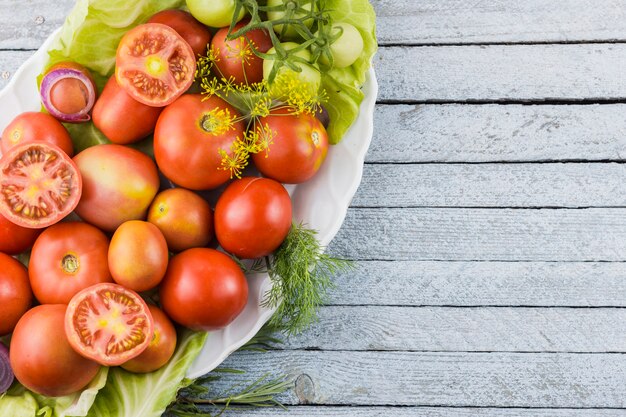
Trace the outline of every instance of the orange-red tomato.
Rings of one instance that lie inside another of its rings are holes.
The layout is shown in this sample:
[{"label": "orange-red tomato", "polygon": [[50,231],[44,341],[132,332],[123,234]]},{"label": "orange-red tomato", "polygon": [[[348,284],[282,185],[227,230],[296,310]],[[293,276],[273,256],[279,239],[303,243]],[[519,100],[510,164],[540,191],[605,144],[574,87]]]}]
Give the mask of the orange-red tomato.
[{"label": "orange-red tomato", "polygon": [[143,219],[151,202],[158,191],[160,183],[156,166],[148,156],[136,150],[121,145],[111,144],[92,146],[73,157],[83,178],[83,193],[75,211],[84,220],[106,231],[112,232],[125,221]]},{"label": "orange-red tomato", "polygon": [[148,211],[148,221],[156,226],[163,234],[171,251],[178,252],[195,247],[203,247],[209,244],[213,237],[213,214],[209,203],[193,192],[182,188],[174,188],[163,191],[156,196]]},{"label": "orange-red tomato", "polygon": [[76,293],[95,284],[112,281],[108,266],[107,259],[109,240],[105,234],[95,227],[83,222],[63,222],[46,229],[38,238],[33,246],[29,266],[29,275],[32,288],[36,298],[43,304],[67,304]]},{"label": "orange-red tomato", "polygon": [[218,151],[222,150],[232,155],[231,146],[238,137],[242,137],[245,127],[243,120],[233,122],[232,119],[240,116],[235,108],[216,96],[205,97],[199,94],[186,94],[166,108],[159,118],[154,135],[154,152],[157,165],[166,177],[178,185],[193,190],[206,190],[219,187],[230,179],[230,173],[221,166],[222,157]]},{"label": "orange-red tomato", "polygon": [[245,177],[231,183],[222,194],[217,203],[215,213],[215,226],[216,236],[220,244],[224,249],[240,258],[249,259],[262,257],[268,255],[278,248],[289,232],[292,222],[292,204],[288,193],[282,184],[268,178],[252,177]]},{"label": "orange-red tomato", "polygon": [[4,130],[2,134],[1,145],[2,153],[6,153],[10,148],[26,142],[37,141],[51,143],[58,146],[69,156],[73,156],[74,152],[72,140],[66,128],[56,119],[49,114],[38,112],[25,112],[17,116]]},{"label": "orange-red tomato", "polygon": [[176,347],[177,337],[176,330],[173,324],[161,309],[153,305],[147,305],[154,320],[154,330],[152,338],[147,348],[139,355],[121,365],[125,370],[136,373],[145,373],[154,371],[165,365],[170,359],[174,353]]},{"label": "orange-red tomato", "polygon": [[139,355],[149,346],[154,330],[154,322],[147,305],[139,295],[133,291],[116,284],[105,283],[91,286],[75,295],[70,302],[65,313],[65,334],[72,348],[83,356],[106,366],[117,366]]},{"label": "orange-red tomato", "polygon": [[18,321],[30,307],[32,305],[33,297],[28,277],[27,269],[19,262],[6,254],[0,253],[0,336],[3,336],[13,331],[14,328]]},{"label": "orange-red tomato", "polygon": [[173,9],[159,12],[152,16],[147,23],[159,23],[164,24],[174,29],[191,47],[195,55],[205,55],[207,52],[207,48],[212,36],[211,31],[204,25],[197,20],[189,12]]},{"label": "orange-red tomato", "polygon": [[40,305],[28,311],[19,321],[12,336],[10,347],[10,363],[18,381],[27,388],[39,394],[53,397],[69,395],[82,389],[95,377],[100,368],[98,364],[78,354],[70,345],[65,335],[64,324],[66,305]]},{"label": "orange-red tomato", "polygon": [[268,116],[260,119],[258,126],[266,126],[274,132],[273,141],[270,147],[270,151],[253,154],[253,160],[255,165],[262,174],[283,183],[296,184],[304,182],[310,179],[318,172],[326,157],[329,145],[327,132],[318,118],[312,115],[304,113],[297,116],[289,113],[289,109],[280,109],[274,111]]},{"label": "orange-red tomato", "polygon": [[153,132],[162,108],[149,106],[139,102],[130,96],[117,82],[114,76],[108,81],[94,107],[92,116],[94,124],[111,142],[119,144],[128,144],[136,142],[144,138]]},{"label": "orange-red tomato", "polygon": [[35,229],[25,228],[17,225],[8,220],[4,216],[0,215],[0,252],[11,255],[16,255],[31,248],[42,229]]},{"label": "orange-red tomato", "polygon": [[166,275],[160,286],[160,298],[164,310],[172,319],[180,324],[195,330],[212,330],[222,328],[229,324],[239,315],[246,305],[248,296],[248,286],[246,278],[239,266],[228,256],[221,252],[207,248],[194,248],[180,253],[171,259]]},{"label": "orange-red tomato", "polygon": [[72,212],[78,203],[82,190],[82,179],[77,167],[64,151],[55,145],[42,142],[28,142],[11,148],[0,160],[0,188],[2,192],[0,200],[0,214],[12,222],[23,227],[41,229],[56,223]]},{"label": "orange-red tomato", "polygon": [[[247,32],[246,34],[232,40],[226,40],[230,28],[226,27],[221,29],[216,33],[211,42],[212,48],[216,51],[218,59],[216,60],[215,64],[218,75],[227,79],[233,77],[235,82],[239,84],[246,84],[258,83],[263,80],[263,59],[255,54],[254,50],[265,53],[273,46],[272,41],[266,30],[262,29],[258,29]],[[243,21],[234,26],[233,33],[248,23]]]},{"label": "orange-red tomato", "polygon": [[108,252],[108,263],[111,274],[115,282],[135,291],[140,292],[150,290],[159,284],[166,272],[168,261],[168,249],[166,241],[160,230],[155,225],[144,221],[134,220],[123,223],[115,232],[111,240]]},{"label": "orange-red tomato", "polygon": [[145,104],[159,107],[168,105],[185,92],[190,87],[194,80],[196,65],[195,55],[190,45],[171,27],[158,23],[147,23],[135,27],[126,33],[120,41],[116,55],[116,77],[119,84],[136,100]]}]

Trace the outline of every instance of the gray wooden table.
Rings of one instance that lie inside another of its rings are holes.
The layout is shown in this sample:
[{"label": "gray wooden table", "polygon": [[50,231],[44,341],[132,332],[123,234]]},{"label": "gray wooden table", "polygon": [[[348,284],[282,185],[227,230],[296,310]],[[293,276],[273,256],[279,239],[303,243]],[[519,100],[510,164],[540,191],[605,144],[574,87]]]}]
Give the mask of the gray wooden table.
[{"label": "gray wooden table", "polygon": [[[249,376],[288,373],[296,378],[296,390],[283,398],[293,416],[374,417],[459,416],[626,416],[626,167],[626,0],[395,0],[372,0],[378,14],[378,33],[381,49],[374,62],[381,88],[375,119],[375,135],[367,159],[363,181],[341,231],[329,251],[358,261],[358,271],[340,278],[330,304],[322,309],[320,323],[302,336],[290,339],[283,349],[264,354],[246,353],[231,356],[226,365],[248,369]],[[0,87],[53,29],[59,26],[73,1],[0,0]],[[274,409],[246,412],[247,417],[283,415]]]}]

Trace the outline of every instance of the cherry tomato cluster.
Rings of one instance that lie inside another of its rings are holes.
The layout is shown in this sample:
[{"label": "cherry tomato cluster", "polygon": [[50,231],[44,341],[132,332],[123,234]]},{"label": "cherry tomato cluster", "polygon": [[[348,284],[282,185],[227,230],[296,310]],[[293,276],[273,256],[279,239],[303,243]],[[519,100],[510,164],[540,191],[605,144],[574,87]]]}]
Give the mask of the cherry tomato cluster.
[{"label": "cherry tomato cluster", "polygon": [[[45,74],[51,75],[41,99],[58,113],[27,112],[17,116],[4,130],[1,141],[0,176],[0,337],[11,333],[10,362],[17,379],[29,389],[47,396],[66,395],[86,387],[102,366],[120,366],[132,372],[151,372],[166,364],[176,348],[175,323],[196,330],[217,330],[233,322],[248,303],[248,283],[238,263],[217,247],[241,260],[268,256],[281,245],[292,225],[292,207],[289,193],[281,183],[301,183],[311,178],[324,162],[329,142],[323,125],[315,116],[278,111],[262,119],[276,133],[270,150],[254,157],[255,166],[265,177],[249,176],[231,181],[231,174],[222,167],[224,152],[232,154],[233,144],[251,128],[235,108],[222,99],[188,92],[194,81],[196,55],[205,53],[209,44],[222,51],[219,71],[240,83],[259,82],[263,77],[263,59],[236,52],[250,44],[263,53],[272,47],[270,37],[260,29],[233,40],[227,40],[227,27],[213,32],[186,12],[168,9],[126,33],[118,47],[115,73],[95,100],[90,97],[92,78],[86,69],[69,62],[56,65]],[[89,119],[112,143],[94,146],[75,155],[71,137],[60,121],[83,122]],[[127,146],[154,134],[154,158]],[[31,250],[27,269],[12,256]],[[210,191],[217,200],[214,212],[204,192]]]}]

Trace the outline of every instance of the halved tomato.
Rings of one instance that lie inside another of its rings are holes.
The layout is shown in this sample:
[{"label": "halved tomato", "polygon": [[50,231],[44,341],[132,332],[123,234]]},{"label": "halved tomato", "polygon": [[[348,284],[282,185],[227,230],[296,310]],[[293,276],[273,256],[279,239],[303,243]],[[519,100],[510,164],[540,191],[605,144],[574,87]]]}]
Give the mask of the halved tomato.
[{"label": "halved tomato", "polygon": [[72,212],[78,203],[82,192],[82,178],[75,163],[56,145],[38,142],[31,142],[12,147],[0,160],[0,214],[12,222],[20,226],[36,229],[46,227],[56,223]]},{"label": "halved tomato", "polygon": [[195,76],[196,62],[192,48],[176,31],[168,26],[158,23],[147,23],[136,27],[125,34],[118,47],[116,55],[116,77],[119,85],[138,101],[151,106],[160,107],[165,106],[173,101],[185,92],[192,84]]},{"label": "halved tomato", "polygon": [[147,305],[141,297],[133,291],[116,284],[103,283],[89,287],[76,294],[69,303],[65,317],[65,332],[72,348],[85,357],[107,366],[117,366],[141,354],[148,346],[152,340],[154,328],[154,321]]}]

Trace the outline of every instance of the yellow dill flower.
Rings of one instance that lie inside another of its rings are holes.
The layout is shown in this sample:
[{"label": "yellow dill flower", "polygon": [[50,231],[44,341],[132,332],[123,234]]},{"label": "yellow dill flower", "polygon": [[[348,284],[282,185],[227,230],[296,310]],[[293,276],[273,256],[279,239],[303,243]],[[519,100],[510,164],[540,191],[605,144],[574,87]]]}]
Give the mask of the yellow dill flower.
[{"label": "yellow dill flower", "polygon": [[273,102],[268,96],[264,95],[260,95],[257,97],[255,97],[254,103],[250,112],[250,117],[254,119],[261,117],[265,117],[269,115]]},{"label": "yellow dill flower", "polygon": [[320,97],[319,93],[313,91],[308,83],[300,78],[297,73],[290,71],[285,71],[278,74],[270,88],[270,95],[281,100],[293,109],[293,114],[298,115],[304,113],[314,114],[320,103]]},{"label": "yellow dill flower", "polygon": [[199,123],[201,128],[205,131],[210,133],[215,136],[221,135],[231,130],[235,129],[234,125],[236,120],[236,115],[232,115],[229,109],[215,108],[204,114]]},{"label": "yellow dill flower", "polygon": [[240,59],[243,64],[248,64],[253,54],[252,50],[249,43],[242,37],[239,37],[236,45],[232,45],[232,43],[226,43],[227,51],[226,55],[228,59]]},{"label": "yellow dill flower", "polygon": [[233,152],[230,154],[223,149],[219,149],[219,154],[221,158],[221,164],[219,170],[230,171],[230,178],[233,179],[234,177],[241,178],[242,173],[245,168],[248,164],[249,154],[245,152]]},{"label": "yellow dill flower", "polygon": [[264,152],[266,153],[265,157],[267,158],[269,154],[270,148],[273,143],[276,132],[272,131],[268,124],[266,122],[264,125],[258,124],[254,130],[254,135],[253,139],[255,144],[255,153],[259,153]]}]

